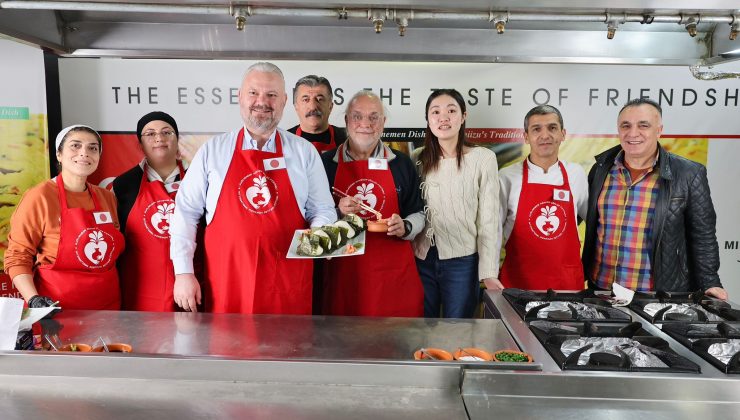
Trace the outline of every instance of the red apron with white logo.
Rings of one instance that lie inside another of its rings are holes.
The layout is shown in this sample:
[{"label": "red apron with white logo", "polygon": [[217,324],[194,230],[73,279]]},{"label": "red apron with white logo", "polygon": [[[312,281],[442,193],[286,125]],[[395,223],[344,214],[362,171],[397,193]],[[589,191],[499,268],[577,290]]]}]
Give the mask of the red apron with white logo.
[{"label": "red apron with white logo", "polygon": [[[127,249],[121,258],[120,271],[121,285],[123,297],[122,309],[127,310],[170,312],[176,309],[173,296],[174,282],[174,270],[170,255],[170,218],[174,212],[176,189],[169,193],[162,181],[149,181],[145,164],[138,194],[127,220],[125,234]],[[181,177],[185,174],[182,164],[178,161]],[[173,183],[174,187],[180,183]]]},{"label": "red apron with white logo", "polygon": [[528,166],[526,160],[523,164],[523,177],[520,197],[517,209],[517,214],[513,229],[505,247],[506,254],[499,279],[506,288],[513,287],[528,290],[582,290],[584,286],[583,270],[580,255],[580,244],[577,231],[575,211],[567,174],[563,164],[559,161],[559,168],[563,177],[563,186],[528,183]]},{"label": "red apron with white logo", "polygon": [[[394,236],[389,236],[385,233],[366,232],[366,247],[364,255],[335,258],[327,262],[327,274],[324,285],[324,314],[330,315],[402,317],[423,317],[423,288],[417,271],[411,243]],[[394,213],[400,213],[395,183],[390,169],[378,170],[370,170],[368,160],[343,162],[343,144],[337,151],[339,158],[334,187],[361,200],[367,205],[382,213],[384,218],[388,218]],[[365,219],[374,218],[372,214],[363,211],[359,215]]]},{"label": "red apron with white logo", "polygon": [[39,294],[60,302],[59,306],[65,309],[106,310],[120,310],[120,287],[115,262],[125,246],[123,235],[115,228],[110,212],[103,212],[98,199],[88,183],[87,188],[94,202],[94,210],[90,211],[80,208],[68,208],[62,175],[60,174],[56,179],[61,210],[59,244],[55,263],[38,267],[35,274],[36,287]]},{"label": "red apron with white logo", "polygon": [[[320,153],[336,148],[335,136],[334,127],[330,125],[328,129],[330,134],[330,143],[316,142],[310,142],[318,151]],[[302,133],[300,126],[296,129],[296,135],[300,137]]]},{"label": "red apron with white logo", "polygon": [[223,183],[213,219],[205,230],[205,254],[206,276],[205,311],[221,313],[268,314],[311,314],[312,286],[312,261],[304,259],[285,259],[295,230],[306,228],[307,224],[298,207],[294,192],[285,165],[279,132],[275,136],[276,153],[254,150],[242,150],[244,135],[243,128],[238,134],[235,151]]}]

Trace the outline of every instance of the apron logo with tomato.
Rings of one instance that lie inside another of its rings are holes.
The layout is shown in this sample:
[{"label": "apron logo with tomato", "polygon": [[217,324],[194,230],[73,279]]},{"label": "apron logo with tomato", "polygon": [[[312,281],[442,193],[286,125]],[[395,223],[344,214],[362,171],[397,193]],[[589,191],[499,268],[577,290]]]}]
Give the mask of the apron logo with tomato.
[{"label": "apron logo with tomato", "polygon": [[[359,200],[364,204],[380,212],[382,212],[386,199],[385,192],[382,186],[374,181],[369,179],[364,178],[351,183],[347,190],[347,194],[351,195]],[[369,212],[363,209],[359,213],[360,216],[367,219],[372,216]]]},{"label": "apron logo with tomato", "polygon": [[239,186],[238,193],[240,202],[244,208],[253,213],[260,214],[265,214],[274,211],[278,201],[278,195],[277,186],[274,180],[266,175],[264,171],[258,170],[241,179]]},{"label": "apron logo with tomato", "polygon": [[174,212],[175,204],[174,200],[168,199],[170,200],[158,200],[148,205],[144,211],[143,218],[143,223],[147,231],[153,236],[160,239],[168,239],[170,236],[170,219]]},{"label": "apron logo with tomato", "polygon": [[113,237],[108,233],[96,228],[87,228],[80,233],[75,242],[75,249],[77,258],[82,265],[91,269],[108,267],[113,253],[113,249],[109,249],[109,244],[114,247]]},{"label": "apron logo with tomato", "polygon": [[549,240],[553,240],[559,238],[565,230],[567,219],[565,209],[558,203],[551,201],[547,201],[538,204],[533,207],[529,214],[529,226],[534,235],[540,239]]}]

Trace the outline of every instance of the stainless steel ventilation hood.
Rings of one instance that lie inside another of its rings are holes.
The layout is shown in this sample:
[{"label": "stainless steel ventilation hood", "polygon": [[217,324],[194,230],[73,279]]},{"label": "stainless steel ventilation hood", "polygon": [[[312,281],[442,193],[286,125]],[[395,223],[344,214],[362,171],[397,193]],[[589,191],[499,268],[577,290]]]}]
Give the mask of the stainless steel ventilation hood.
[{"label": "stainless steel ventilation hood", "polygon": [[103,56],[220,59],[285,59],[427,61],[602,63],[674,65],[714,65],[740,58],[740,39],[733,40],[740,29],[740,2],[736,0],[677,1],[539,0],[378,1],[373,3],[354,1],[231,2],[214,0],[153,0],[129,2],[99,1],[0,1],[0,34],[52,50],[63,56],[99,57]]}]

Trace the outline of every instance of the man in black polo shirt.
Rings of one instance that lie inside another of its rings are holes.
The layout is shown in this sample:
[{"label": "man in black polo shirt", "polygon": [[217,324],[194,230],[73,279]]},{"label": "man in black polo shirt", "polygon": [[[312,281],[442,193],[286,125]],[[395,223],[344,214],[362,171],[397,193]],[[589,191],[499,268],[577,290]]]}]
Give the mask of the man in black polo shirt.
[{"label": "man in black polo shirt", "polygon": [[329,117],[333,107],[333,91],[329,82],[326,78],[314,75],[308,75],[298,80],[293,91],[294,97],[294,105],[299,118],[300,124],[288,130],[293,133],[304,138],[312,143],[320,153],[325,151],[334,149],[346,140],[346,132],[343,128],[339,128],[329,124]]}]

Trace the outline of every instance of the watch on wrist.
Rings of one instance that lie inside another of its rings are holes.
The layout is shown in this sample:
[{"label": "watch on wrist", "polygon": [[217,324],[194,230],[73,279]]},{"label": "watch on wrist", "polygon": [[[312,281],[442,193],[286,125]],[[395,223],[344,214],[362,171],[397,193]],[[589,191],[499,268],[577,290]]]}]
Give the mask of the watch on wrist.
[{"label": "watch on wrist", "polygon": [[412,226],[411,222],[405,219],[403,219],[404,229],[404,237],[408,236],[411,232],[412,228]]}]

